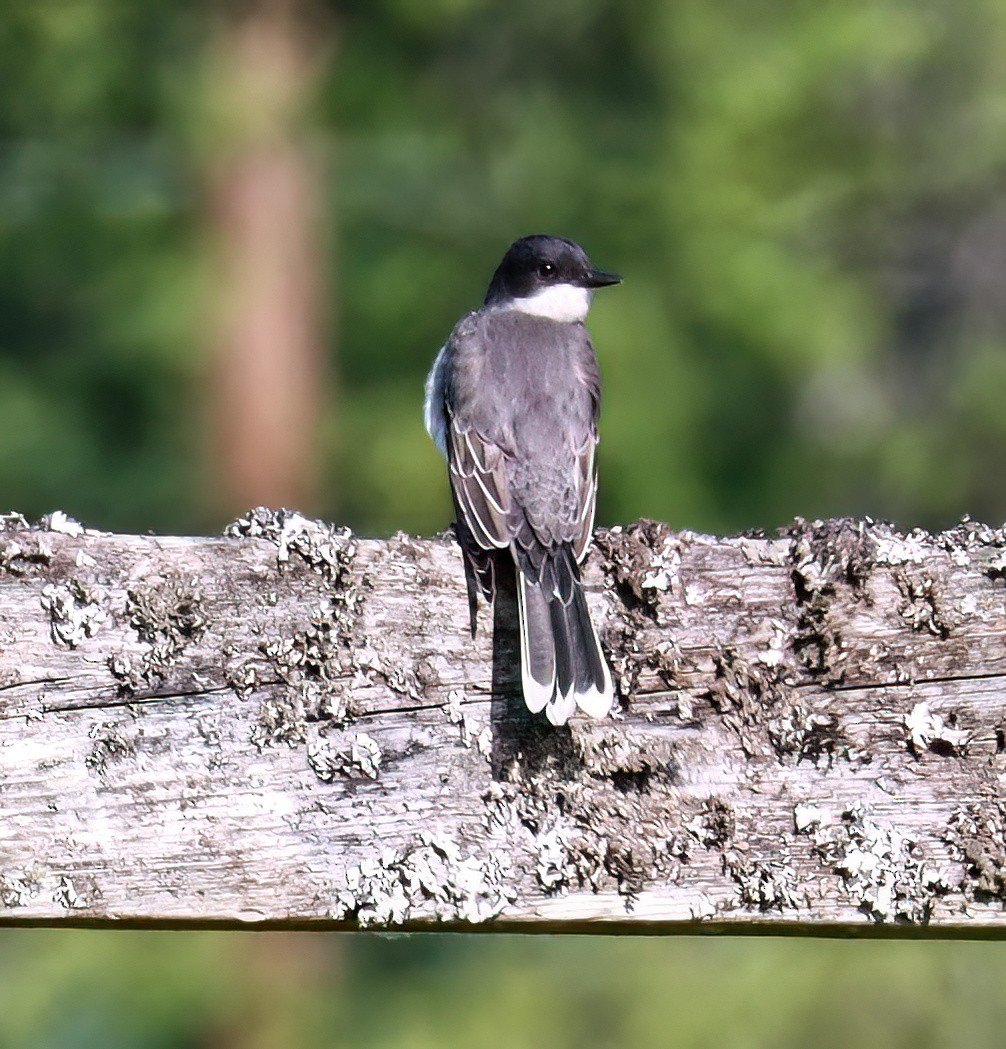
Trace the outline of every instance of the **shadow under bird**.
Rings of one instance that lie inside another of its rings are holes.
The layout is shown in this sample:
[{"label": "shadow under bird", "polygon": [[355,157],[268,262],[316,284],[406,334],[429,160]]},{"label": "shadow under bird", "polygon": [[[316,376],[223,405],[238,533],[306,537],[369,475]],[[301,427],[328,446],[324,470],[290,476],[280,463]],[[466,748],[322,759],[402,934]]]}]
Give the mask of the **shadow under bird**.
[{"label": "shadow under bird", "polygon": [[473,637],[475,633],[479,589],[490,604],[495,598],[497,557],[511,556],[515,567],[523,696],[531,712],[544,711],[552,724],[564,724],[578,707],[595,718],[608,714],[613,698],[612,679],[582,591],[579,567],[587,555],[592,536],[597,487],[596,456],[601,380],[595,351],[584,324],[595,288],[621,283],[619,276],[594,268],[583,248],[564,238],[535,234],[512,243],[494,274],[482,307],[461,318],[438,355],[426,382],[425,426],[447,461],[456,514],[456,534],[463,553]]}]

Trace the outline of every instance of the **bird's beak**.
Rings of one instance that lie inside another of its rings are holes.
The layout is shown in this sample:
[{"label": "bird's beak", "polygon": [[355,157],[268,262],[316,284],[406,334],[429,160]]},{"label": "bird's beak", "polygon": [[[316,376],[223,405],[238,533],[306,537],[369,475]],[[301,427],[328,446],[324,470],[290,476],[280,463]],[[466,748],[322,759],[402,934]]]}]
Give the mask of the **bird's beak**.
[{"label": "bird's beak", "polygon": [[596,288],[614,285],[621,283],[622,279],[620,275],[602,270],[593,269],[583,278],[583,285],[588,288]]}]

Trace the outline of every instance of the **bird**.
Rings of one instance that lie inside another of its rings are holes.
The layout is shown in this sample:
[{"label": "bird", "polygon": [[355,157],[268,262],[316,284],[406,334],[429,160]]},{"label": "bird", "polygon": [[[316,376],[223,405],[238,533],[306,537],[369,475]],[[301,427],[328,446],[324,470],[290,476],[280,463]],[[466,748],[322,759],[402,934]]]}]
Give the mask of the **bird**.
[{"label": "bird", "polygon": [[595,268],[583,248],[564,237],[539,234],[519,238],[507,249],[490,282],[482,306],[462,317],[437,355],[426,382],[424,416],[427,431],[446,460],[455,511],[455,533],[463,554],[472,636],[476,635],[479,592],[492,605],[501,558],[512,558],[518,611],[522,692],[527,708],[557,726],[565,724],[577,709],[597,718],[609,714],[614,696],[611,673],[587,607],[579,571],[592,541],[597,489],[596,455],[601,386],[598,359],[584,323],[596,289],[621,283],[620,275]]}]

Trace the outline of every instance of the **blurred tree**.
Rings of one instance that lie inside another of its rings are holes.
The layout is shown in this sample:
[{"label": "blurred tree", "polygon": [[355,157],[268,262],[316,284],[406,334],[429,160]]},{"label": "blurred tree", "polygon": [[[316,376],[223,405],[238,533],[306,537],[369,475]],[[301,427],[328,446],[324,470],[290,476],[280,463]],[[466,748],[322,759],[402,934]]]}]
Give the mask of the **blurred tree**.
[{"label": "blurred tree", "polygon": [[211,434],[211,504],[225,516],[234,517],[252,505],[291,506],[318,512],[318,422],[323,402],[331,415],[333,403],[323,398],[326,305],[330,292],[324,247],[326,222],[320,198],[324,172],[306,123],[321,61],[329,57],[319,11],[313,0],[250,0],[223,4],[215,21],[206,99],[211,114],[202,133],[204,162],[210,173],[209,235],[216,260],[210,323],[212,375],[206,406]]},{"label": "blurred tree", "polygon": [[80,2],[9,4],[0,18],[0,431],[0,491],[7,502],[35,513],[60,505],[99,524],[144,528],[174,503],[191,478],[190,438],[184,406],[192,398],[187,374],[193,358],[193,314],[200,283],[188,214],[193,183],[172,131],[199,38],[191,4]]}]

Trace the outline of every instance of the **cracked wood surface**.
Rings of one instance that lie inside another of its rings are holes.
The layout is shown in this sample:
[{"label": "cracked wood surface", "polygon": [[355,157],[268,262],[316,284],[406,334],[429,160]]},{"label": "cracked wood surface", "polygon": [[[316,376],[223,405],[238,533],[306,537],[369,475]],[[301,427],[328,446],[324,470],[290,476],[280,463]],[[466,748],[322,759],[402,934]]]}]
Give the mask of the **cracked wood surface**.
[{"label": "cracked wood surface", "polygon": [[0,520],[0,923],[266,924],[324,928],[693,931],[995,935],[1006,926],[1006,532],[967,522],[944,534],[908,533],[868,521],[798,522],[774,536],[707,537],[651,523],[599,532],[585,581],[621,693],[610,718],[554,728],[527,714],[515,694],[512,608],[506,590],[498,603],[496,643],[484,608],[478,640],[470,640],[460,556],[450,538],[365,540],[286,512],[254,511],[216,538],[135,537],[87,532],[59,513],[30,528],[17,514]]}]

